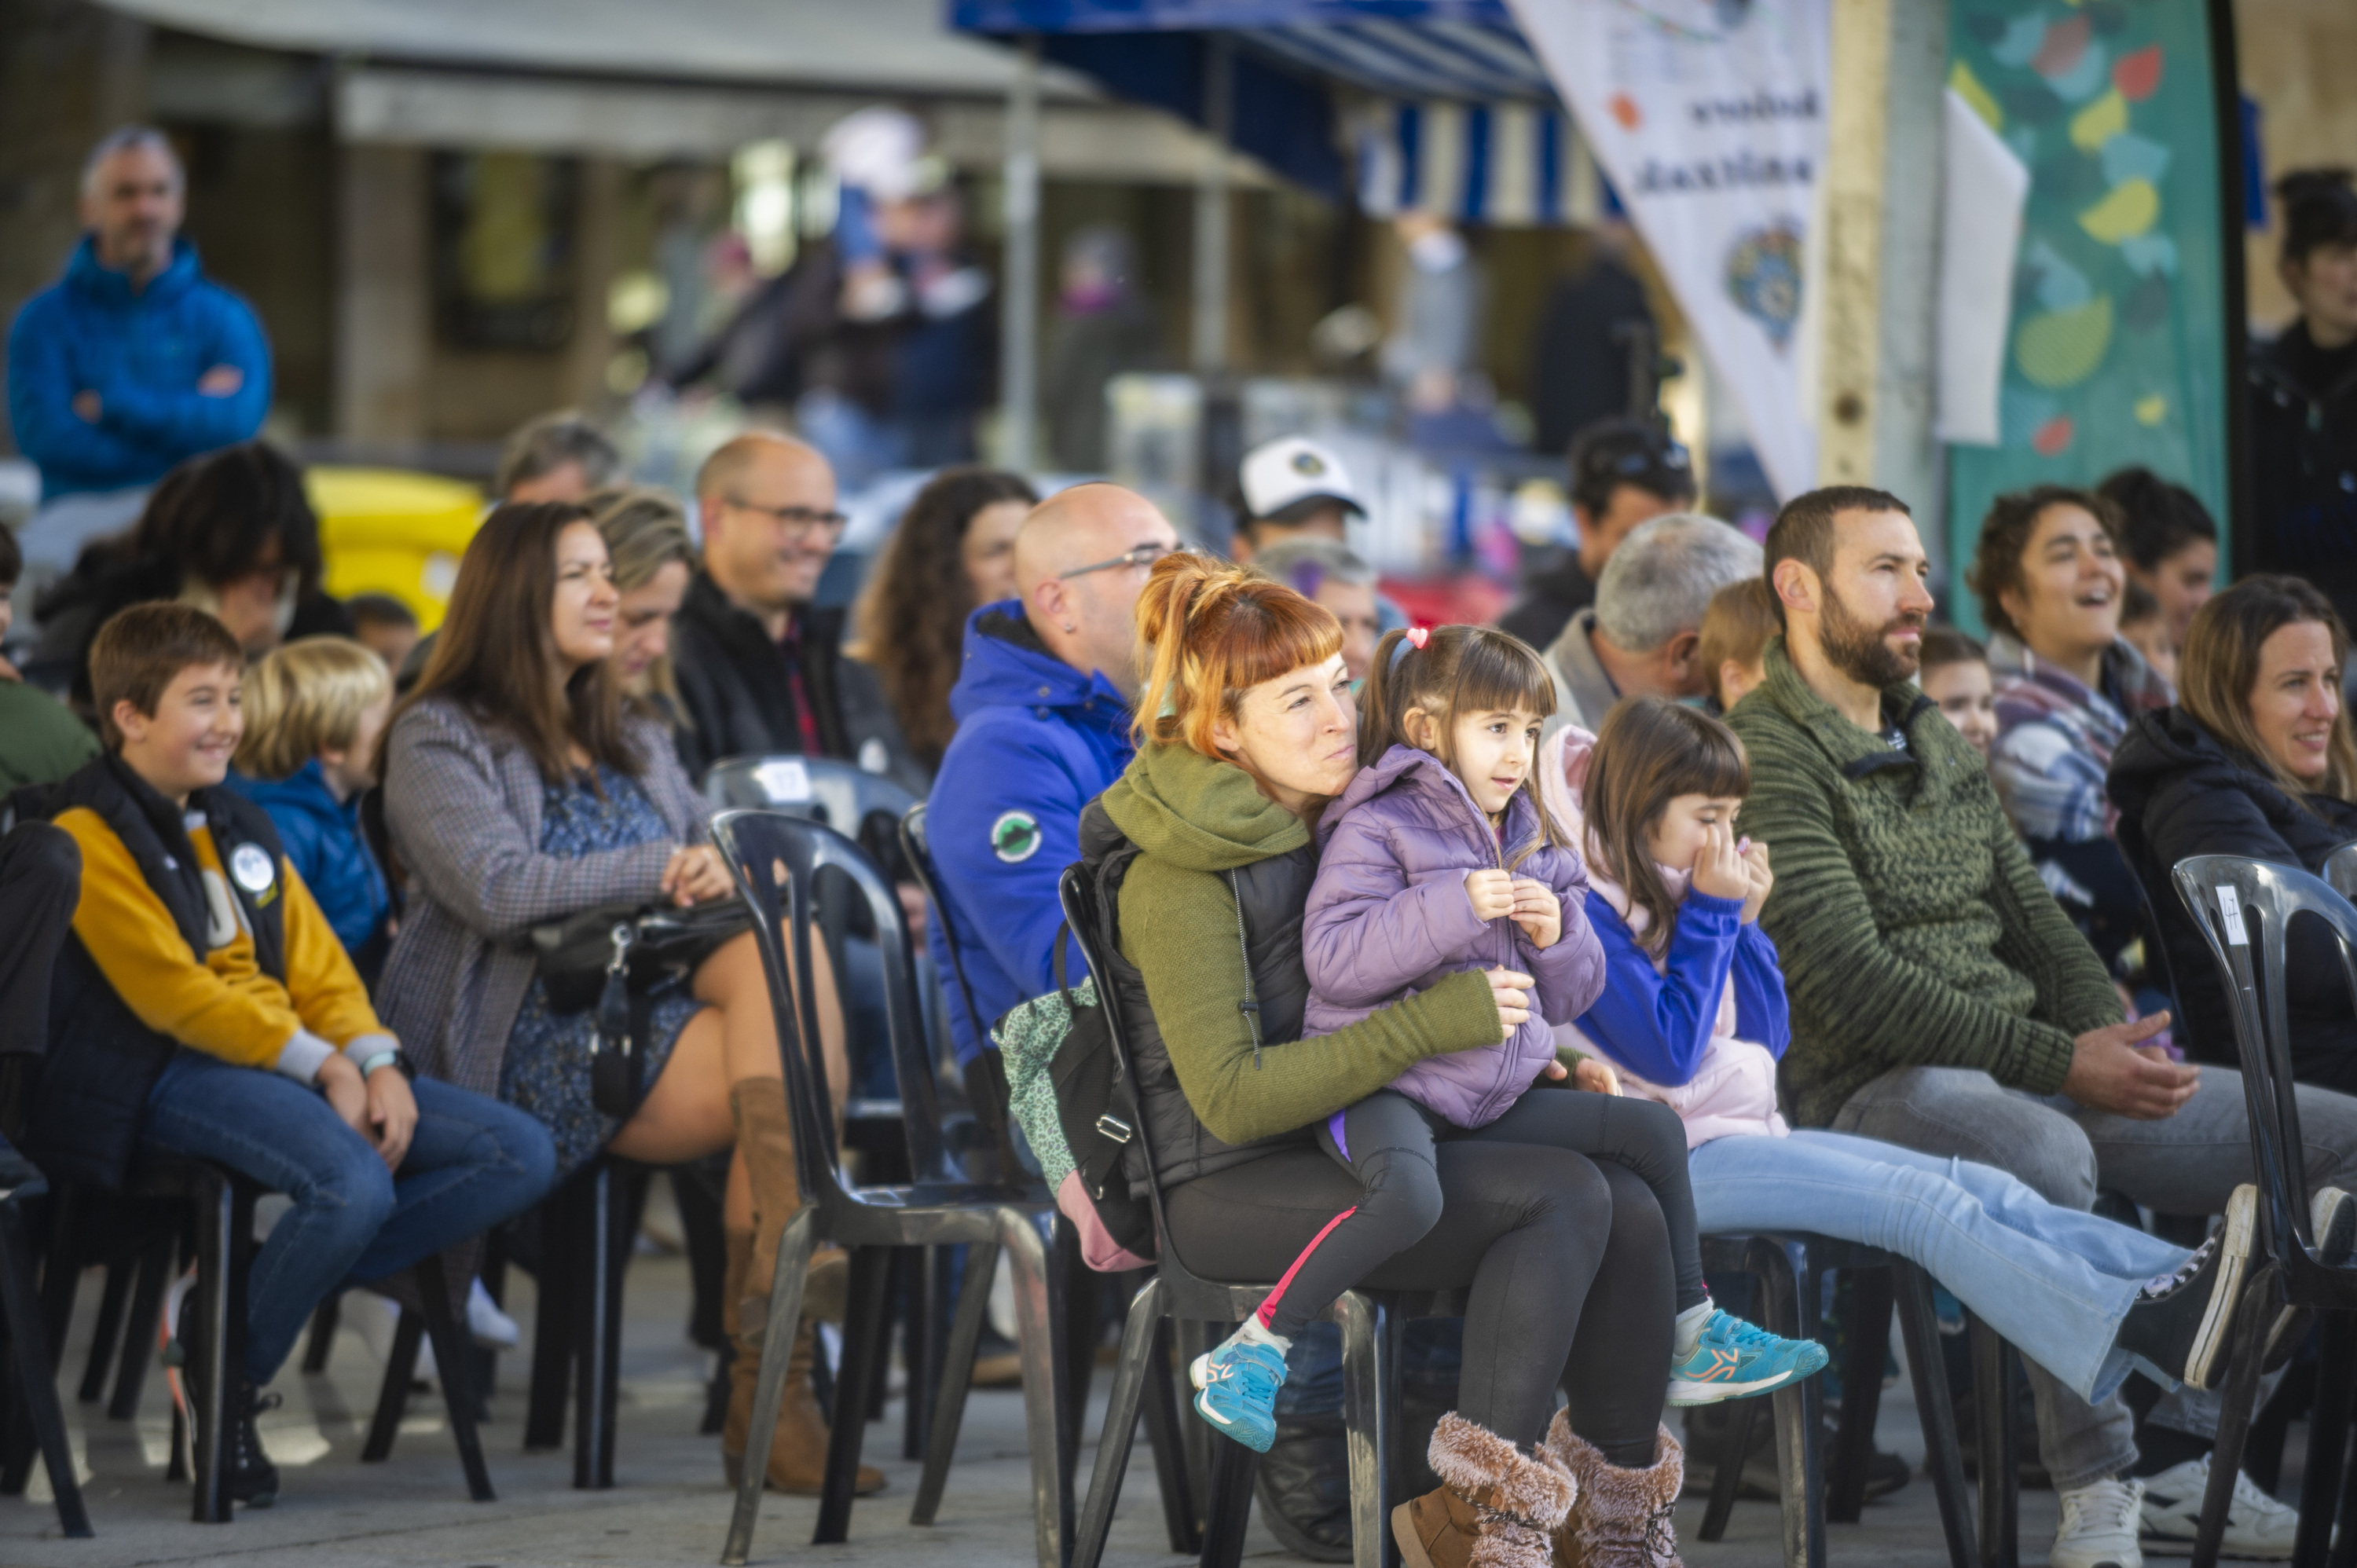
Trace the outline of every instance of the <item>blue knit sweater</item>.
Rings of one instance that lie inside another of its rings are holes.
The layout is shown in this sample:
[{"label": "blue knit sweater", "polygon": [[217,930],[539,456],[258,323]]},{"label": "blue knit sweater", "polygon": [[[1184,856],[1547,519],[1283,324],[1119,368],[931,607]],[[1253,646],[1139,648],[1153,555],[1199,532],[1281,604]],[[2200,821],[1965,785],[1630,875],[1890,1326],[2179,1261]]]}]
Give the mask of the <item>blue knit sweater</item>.
[{"label": "blue knit sweater", "polygon": [[[186,458],[251,438],[259,428],[272,399],[270,347],[259,321],[243,299],[203,275],[194,245],[180,240],[167,269],[135,292],[126,275],[101,266],[88,237],[78,246],[60,282],[27,302],[8,337],[8,409],[16,446],[39,467],[44,498],[151,484]],[[240,389],[225,397],[200,393],[197,382],[209,370],[231,365],[243,374]],[[72,400],[84,390],[99,395],[102,417],[93,424],[73,412]]]}]

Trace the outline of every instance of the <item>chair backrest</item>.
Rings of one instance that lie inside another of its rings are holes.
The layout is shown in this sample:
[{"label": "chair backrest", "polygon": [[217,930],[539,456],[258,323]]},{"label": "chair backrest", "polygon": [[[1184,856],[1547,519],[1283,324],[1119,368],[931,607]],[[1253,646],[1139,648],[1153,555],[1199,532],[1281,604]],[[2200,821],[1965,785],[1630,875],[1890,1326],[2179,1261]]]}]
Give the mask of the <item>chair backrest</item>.
[{"label": "chair backrest", "polygon": [[900,817],[899,834],[902,855],[930,904],[951,963],[952,1004],[960,1008],[967,1022],[971,1036],[979,1043],[987,1039],[987,1032],[966,979],[956,932],[930,854],[927,803],[920,800]]},{"label": "chair backrest", "polygon": [[705,774],[702,789],[707,800],[718,809],[768,809],[817,821],[866,848],[881,863],[890,859],[881,847],[895,841],[899,820],[919,801],[905,788],[887,778],[866,772],[855,764],[828,757],[781,756],[729,757],[715,763]]},{"label": "chair backrest", "polygon": [[[713,833],[749,905],[770,986],[795,1129],[797,1165],[805,1190],[841,1201],[856,1201],[843,1186],[813,988],[791,986],[789,976],[812,971],[816,884],[823,872],[841,874],[863,894],[876,927],[889,1044],[899,1083],[911,1174],[920,1182],[955,1180],[945,1153],[936,1087],[924,1040],[910,938],[894,889],[857,844],[826,826],[773,811],[729,810],[714,818]],[[848,983],[846,969],[836,963],[837,984]]]},{"label": "chair backrest", "polygon": [[2144,950],[2147,978],[2169,995],[2171,1006],[2171,1038],[2190,1055],[2204,1058],[2211,1054],[2205,1043],[2200,1041],[2177,984],[2160,913],[2169,896],[2168,875],[2149,853],[2138,822],[2125,814],[2115,825],[2115,838],[2137,887],[2143,917]]},{"label": "chair backrest", "polygon": [[2260,1207],[2262,1246],[2284,1268],[2296,1294],[2301,1283],[2339,1294],[2357,1289],[2357,1270],[2330,1269],[2315,1261],[2301,1135],[2291,1062],[2286,982],[2287,928],[2296,915],[2321,919],[2332,934],[2352,998],[2357,998],[2357,909],[2319,878],[2304,871],[2241,856],[2203,854],[2179,862],[2172,874],[2179,896],[2209,945],[2227,991],[2244,1084]]},{"label": "chair backrest", "polygon": [[2352,840],[2335,847],[2327,857],[2320,874],[2327,884],[2345,899],[2357,903],[2357,840]]}]

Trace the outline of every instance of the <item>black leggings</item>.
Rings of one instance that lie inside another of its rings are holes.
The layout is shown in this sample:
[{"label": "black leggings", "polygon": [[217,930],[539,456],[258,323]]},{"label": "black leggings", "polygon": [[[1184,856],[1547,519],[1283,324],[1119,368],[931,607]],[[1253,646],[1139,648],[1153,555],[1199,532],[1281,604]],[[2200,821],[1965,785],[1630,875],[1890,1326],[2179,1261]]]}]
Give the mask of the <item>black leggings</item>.
[{"label": "black leggings", "polygon": [[1657,1199],[1669,1240],[1675,1286],[1674,1308],[1681,1312],[1706,1300],[1684,1125],[1674,1112],[1654,1101],[1544,1086],[1527,1090],[1502,1117],[1477,1130],[1461,1129],[1394,1090],[1380,1090],[1318,1126],[1318,1144],[1356,1176],[1361,1191],[1354,1203],[1335,1215],[1294,1261],[1258,1313],[1268,1330],[1289,1339],[1325,1314],[1335,1300],[1380,1262],[1422,1239],[1440,1219],[1443,1204],[1435,1159],[1436,1146],[1466,1140],[1551,1146],[1618,1165],[1642,1179]]},{"label": "black leggings", "polygon": [[[1437,1219],[1421,1239],[1375,1263],[1355,1284],[1405,1291],[1469,1290],[1458,1407],[1466,1418],[1520,1444],[1543,1436],[1558,1383],[1569,1397],[1571,1427],[1615,1465],[1637,1468],[1652,1464],[1671,1352],[1673,1275],[1662,1208],[1643,1182],[1625,1169],[1560,1148],[1468,1139],[1440,1143],[1433,1155],[1441,1201]],[[1275,1278],[1358,1193],[1359,1182],[1322,1152],[1287,1150],[1175,1187],[1165,1197],[1172,1242],[1189,1271],[1204,1278],[1245,1282]]]}]

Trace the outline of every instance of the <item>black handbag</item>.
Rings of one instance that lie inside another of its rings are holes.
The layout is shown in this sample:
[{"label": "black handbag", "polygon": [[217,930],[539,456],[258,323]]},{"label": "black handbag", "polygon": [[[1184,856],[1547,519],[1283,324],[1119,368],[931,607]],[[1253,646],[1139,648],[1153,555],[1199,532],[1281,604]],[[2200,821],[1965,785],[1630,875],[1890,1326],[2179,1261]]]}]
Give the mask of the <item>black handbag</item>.
[{"label": "black handbag", "polygon": [[752,926],[750,912],[739,897],[683,908],[641,904],[604,905],[532,929],[538,976],[549,1011],[563,1015],[596,1008],[591,1044],[592,1104],[604,1114],[626,1118],[636,1109],[640,1095],[639,1047],[650,1028],[651,992],[664,979],[689,974],[722,945]]}]

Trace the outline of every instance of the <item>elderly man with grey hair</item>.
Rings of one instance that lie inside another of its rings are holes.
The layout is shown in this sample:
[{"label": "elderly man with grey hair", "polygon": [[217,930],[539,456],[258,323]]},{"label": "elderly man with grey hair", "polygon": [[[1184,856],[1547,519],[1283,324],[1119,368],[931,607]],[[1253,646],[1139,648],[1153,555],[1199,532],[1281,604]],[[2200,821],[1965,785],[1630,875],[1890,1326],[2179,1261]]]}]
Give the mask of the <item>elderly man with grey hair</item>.
[{"label": "elderly man with grey hair", "polygon": [[9,415],[16,445],[40,469],[44,507],[21,534],[27,589],[70,568],[82,542],[135,521],[147,489],[181,461],[254,436],[272,401],[269,344],[250,306],[203,274],[194,247],[180,238],[186,180],[169,141],[153,127],[132,125],[113,131],[95,146],[84,166],[80,210],[85,232],[59,281],[27,302],[11,328],[6,356]]},{"label": "elderly man with grey hair", "polygon": [[1705,515],[1682,511],[1653,519],[1629,533],[1603,569],[1594,606],[1575,614],[1542,657],[1556,685],[1557,707],[1544,727],[1548,736],[1567,724],[1594,731],[1620,697],[1653,694],[1672,699],[1697,696],[1707,691],[1707,675],[1696,656],[1700,629],[1709,601],[1721,586],[1762,574],[1761,546],[1728,524]]}]

